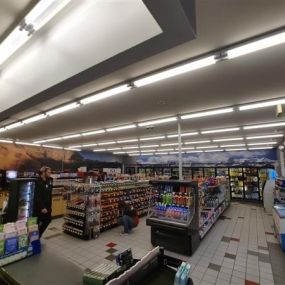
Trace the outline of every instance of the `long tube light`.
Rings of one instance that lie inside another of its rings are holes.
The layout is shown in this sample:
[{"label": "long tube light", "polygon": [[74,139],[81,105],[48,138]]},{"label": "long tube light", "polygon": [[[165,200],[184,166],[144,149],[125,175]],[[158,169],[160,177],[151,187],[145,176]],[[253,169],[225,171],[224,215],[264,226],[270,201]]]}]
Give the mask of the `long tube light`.
[{"label": "long tube light", "polygon": [[82,133],[82,136],[88,136],[98,134],[105,133],[105,130],[95,130],[97,131],[93,131]]},{"label": "long tube light", "polygon": [[118,152],[114,152],[112,153],[116,155],[121,154],[126,154],[126,152],[120,151]]},{"label": "long tube light", "polygon": [[8,140],[0,139],[0,143],[10,143],[10,144],[14,142],[12,140]]},{"label": "long tube light", "polygon": [[15,144],[20,145],[35,146],[42,146],[40,144],[30,143],[26,142],[16,141]]},{"label": "long tube light", "polygon": [[103,149],[98,148],[100,149],[94,149],[93,152],[103,152],[107,150],[103,148],[101,148]]},{"label": "long tube light", "polygon": [[201,131],[202,134],[206,134],[217,133],[227,132],[238,131],[241,129],[238,127],[236,127],[234,128],[217,129],[204,131]]},{"label": "long tube light", "polygon": [[241,137],[237,137],[235,138],[225,138],[217,139],[213,139],[213,142],[220,142],[235,141],[239,141],[244,139]]},{"label": "long tube light", "polygon": [[23,123],[26,124],[27,124],[41,120],[47,117],[47,115],[45,114],[38,114],[40,115],[36,115],[27,119],[23,120]]},{"label": "long tube light", "polygon": [[152,75],[144,77],[140,79],[134,81],[134,86],[139,87],[153,83],[162,80],[182,74],[188,72],[196,70],[216,63],[217,61],[214,56],[210,56],[205,58],[190,62],[191,63],[184,64],[177,67],[171,68],[161,72],[156,73]]},{"label": "long tube light", "polygon": [[68,111],[76,108],[80,106],[80,104],[76,102],[72,103],[65,105],[64,106],[53,109],[45,113],[49,116],[52,116]]},{"label": "long tube light", "polygon": [[155,155],[168,155],[168,152],[156,152]]},{"label": "long tube light", "polygon": [[240,111],[255,109],[259,108],[263,108],[267,107],[274,106],[282,104],[285,104],[285,99],[277,99],[279,100],[274,100],[270,101],[257,103],[249,104],[238,107]]},{"label": "long tube light", "polygon": [[252,150],[261,150],[268,149],[272,149],[275,147],[251,147],[247,149]]},{"label": "long tube light", "polygon": [[205,152],[209,153],[208,152],[210,153],[211,152],[222,152],[225,150],[221,149],[213,149],[209,150],[205,150]]},{"label": "long tube light", "polygon": [[194,150],[190,151],[186,151],[186,153],[202,153],[205,151],[201,150]]},{"label": "long tube light", "polygon": [[108,145],[116,144],[116,142],[114,141],[110,141],[106,142],[98,143],[99,146]]},{"label": "long tube light", "polygon": [[171,148],[167,148],[165,149],[158,149],[157,152],[162,152],[160,151],[165,152],[172,151],[175,149]]},{"label": "long tube light", "polygon": [[270,142],[263,142],[253,143],[249,143],[246,145],[251,146],[266,145],[273,145],[278,143],[276,141],[272,141]]},{"label": "long tube light", "polygon": [[161,124],[169,122],[177,121],[177,117],[170,117],[168,118],[160,119],[148,121],[146,122],[138,123],[138,126],[142,127],[145,126],[154,125]]},{"label": "long tube light", "polygon": [[88,147],[93,146],[97,146],[97,143],[92,143],[90,144],[83,144],[82,147]]},{"label": "long tube light", "polygon": [[[57,137],[55,138],[47,139],[41,142],[49,142],[58,141],[62,140],[62,137]],[[39,141],[38,143],[40,143]]]},{"label": "long tube light", "polygon": [[81,149],[73,148],[64,148],[64,150],[77,151],[78,152],[83,151]]},{"label": "long tube light", "polygon": [[39,144],[47,142],[46,140],[37,140],[39,141],[35,141],[32,143]]},{"label": "long tube light", "polygon": [[140,153],[140,155],[146,156],[150,156],[155,154],[153,153],[147,153],[143,152],[145,153]]},{"label": "long tube light", "polygon": [[142,152],[147,153],[151,152],[155,152],[155,150],[153,149],[149,150],[142,150]]},{"label": "long tube light", "polygon": [[275,123],[261,124],[259,125],[245,126],[242,128],[245,130],[257,129],[262,128],[269,128],[274,127],[285,126],[285,122],[277,122],[279,123]]},{"label": "long tube light", "polygon": [[19,122],[14,123],[6,126],[5,128],[8,130],[16,128],[23,125],[23,122],[19,121]]},{"label": "long tube light", "polygon": [[119,147],[114,147],[116,148],[107,148],[107,151],[113,151],[120,150],[123,148]]},{"label": "long tube light", "polygon": [[162,147],[169,146],[177,146],[180,144],[178,143],[163,143],[159,145]]},{"label": "long tube light", "polygon": [[227,149],[224,151],[245,151],[248,149],[246,148],[235,148],[231,149]]},{"label": "long tube light", "polygon": [[220,147],[226,147],[224,148],[231,147],[241,147],[246,145],[244,144],[231,144],[229,145],[220,145]]},{"label": "long tube light", "polygon": [[98,101],[106,98],[120,94],[127,91],[131,89],[131,86],[127,85],[128,84],[124,84],[119,86],[96,94],[80,100],[80,103],[84,105]]},{"label": "long tube light", "polygon": [[285,136],[282,134],[270,134],[272,135],[268,135],[252,136],[246,137],[247,140],[259,139],[268,138],[276,138]]},{"label": "long tube light", "polygon": [[141,145],[140,148],[146,148],[159,147],[159,145],[157,144],[153,144],[155,145]]},{"label": "long tube light", "polygon": [[77,149],[83,147],[82,145],[76,145],[72,146],[70,146],[66,149]]},{"label": "long tube light", "polygon": [[42,145],[42,147],[46,148],[59,149],[63,149],[63,147],[51,145]]},{"label": "long tube light", "polygon": [[139,140],[137,139],[127,139],[125,140],[118,140],[117,143],[123,143],[136,142]]},{"label": "long tube light", "polygon": [[183,120],[186,119],[191,119],[195,118],[204,117],[212,116],[221,114],[230,113],[234,111],[234,109],[232,108],[221,108],[223,109],[219,109],[210,111],[200,112],[189,114],[183,115],[179,117]]},{"label": "long tube light", "polygon": [[134,128],[136,128],[136,125],[135,124],[132,124],[128,125],[117,127],[110,128],[106,129],[107,132],[111,132],[123,130]]},{"label": "long tube light", "polygon": [[138,146],[126,146],[122,147],[122,149],[137,149],[140,147]]},{"label": "long tube light", "polygon": [[155,137],[148,137],[140,138],[140,141],[144,141],[157,140],[163,139],[166,137],[164,136],[157,136]]},{"label": "long tube light", "polygon": [[[183,133],[182,132],[181,137],[192,136],[197,135],[200,133],[196,132],[191,132],[187,133]],[[172,135],[167,135],[167,138],[173,138],[178,137],[178,134],[170,134]]]},{"label": "long tube light", "polygon": [[204,140],[200,141],[194,141],[184,142],[185,145],[200,144],[209,143],[212,141],[208,140]]},{"label": "long tube light", "polygon": [[63,136],[62,139],[66,140],[67,139],[81,137],[81,134],[75,134],[71,135]]},{"label": "long tube light", "polygon": [[212,145],[214,146],[198,146],[195,148],[200,149],[206,149],[215,148],[219,147],[216,145]]},{"label": "long tube light", "polygon": [[139,151],[126,151],[127,154],[130,154],[139,153]]},{"label": "long tube light", "polygon": [[[193,147],[182,147],[181,150],[193,150],[195,148]],[[178,150],[178,149],[177,148],[177,150]]]},{"label": "long tube light", "polygon": [[285,43],[285,32],[282,32],[277,34],[260,39],[234,48],[227,50],[227,58],[231,59],[234,58],[254,52],[274,46],[284,43]]}]

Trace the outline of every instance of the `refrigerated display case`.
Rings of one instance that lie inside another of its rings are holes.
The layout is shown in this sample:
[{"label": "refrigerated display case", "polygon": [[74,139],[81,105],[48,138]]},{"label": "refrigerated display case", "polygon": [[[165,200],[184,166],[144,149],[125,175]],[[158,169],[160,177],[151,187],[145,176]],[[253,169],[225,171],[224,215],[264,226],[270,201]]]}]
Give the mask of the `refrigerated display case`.
[{"label": "refrigerated display case", "polygon": [[153,246],[162,246],[170,250],[188,255],[192,255],[197,248],[200,242],[199,231],[199,215],[198,186],[197,182],[171,180],[169,181],[152,181],[151,183],[153,187],[150,197],[150,205],[148,214],[147,225],[151,226],[151,241]]},{"label": "refrigerated display case", "polygon": [[244,184],[244,196],[245,200],[260,200],[260,191],[259,184],[258,169],[256,168],[251,167],[249,168],[243,168]]},{"label": "refrigerated display case", "polygon": [[228,178],[229,174],[229,168],[223,167],[217,167],[216,170],[216,175],[219,176],[223,176]]},{"label": "refrigerated display case", "polygon": [[179,177],[179,168],[177,167],[173,167],[171,173],[172,176],[176,176]]},{"label": "refrigerated display case", "polygon": [[33,216],[34,200],[34,196],[36,181],[36,179],[30,178],[18,178],[11,181],[9,185],[9,197],[7,209],[7,214],[6,218],[7,222],[14,222],[18,220],[27,220],[28,218]]},{"label": "refrigerated display case", "polygon": [[139,167],[138,169],[138,173],[143,176],[147,175],[146,174],[145,168],[143,167]]},{"label": "refrigerated display case", "polygon": [[204,176],[205,178],[210,177],[215,177],[216,175],[216,168],[214,167],[205,167],[204,170]]},{"label": "refrigerated display case", "polygon": [[154,168],[150,167],[148,167],[145,169],[146,177],[153,177],[154,175]]},{"label": "refrigerated display case", "polygon": [[244,180],[242,168],[230,168],[229,171],[230,173],[229,177],[230,183],[231,197],[234,198],[238,198],[243,199],[244,197]]},{"label": "refrigerated display case", "polygon": [[170,178],[171,174],[171,168],[169,167],[164,167],[163,170],[163,175],[165,176],[169,176]]},{"label": "refrigerated display case", "polygon": [[191,180],[192,178],[192,169],[189,167],[183,167],[182,170],[183,176],[185,180]]},{"label": "refrigerated display case", "polygon": [[162,176],[163,174],[162,167],[155,167],[154,170],[156,176]]},{"label": "refrigerated display case", "polygon": [[203,178],[204,176],[204,172],[202,167],[198,168],[192,168],[192,178],[194,179]]}]

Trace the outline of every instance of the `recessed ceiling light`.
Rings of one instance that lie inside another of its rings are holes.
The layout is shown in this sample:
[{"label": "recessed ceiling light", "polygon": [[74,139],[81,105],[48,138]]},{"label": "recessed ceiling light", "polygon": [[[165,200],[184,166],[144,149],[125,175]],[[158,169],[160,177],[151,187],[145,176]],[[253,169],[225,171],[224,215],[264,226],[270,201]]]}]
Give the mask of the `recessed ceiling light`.
[{"label": "recessed ceiling light", "polygon": [[226,51],[227,55],[227,58],[231,59],[237,57],[244,55],[264,49],[270,47],[281,44],[285,42],[285,31],[274,35],[268,36],[264,38],[247,43],[237,47],[230,49]]},{"label": "recessed ceiling light", "polygon": [[247,149],[252,150],[260,150],[269,149],[273,149],[273,147],[251,147]]},{"label": "recessed ceiling light", "polygon": [[268,142],[262,142],[254,143],[250,143],[246,144],[249,146],[262,145],[270,145],[277,144],[277,142],[275,141],[270,141]]},{"label": "recessed ceiling light", "polygon": [[159,147],[159,145],[157,144],[153,144],[155,145],[140,145],[140,148],[146,148]]},{"label": "recessed ceiling light", "polygon": [[125,140],[118,140],[117,143],[123,143],[136,142],[139,140],[137,139],[127,139]]},{"label": "recessed ceiling light", "polygon": [[255,129],[264,128],[269,128],[274,127],[285,126],[285,122],[279,122],[277,123],[273,123],[261,124],[257,125],[245,126],[242,128],[245,130]]},{"label": "recessed ceiling light", "polygon": [[226,147],[224,148],[231,147],[236,147],[245,146],[245,144],[230,144],[228,145],[220,145],[220,147]]},{"label": "recessed ceiling light", "polygon": [[107,90],[88,97],[81,100],[80,99],[80,103],[84,105],[105,99],[122,93],[127,91],[131,89],[130,85],[124,84],[117,87],[113,88]]},{"label": "recessed ceiling light", "polygon": [[93,131],[82,133],[82,136],[88,136],[98,134],[105,133],[105,130],[95,130],[97,131]]},{"label": "recessed ceiling light", "polygon": [[203,131],[200,132],[203,134],[219,133],[226,132],[239,131],[240,129],[239,127],[235,127],[233,128],[218,129]]},{"label": "recessed ceiling light", "polygon": [[165,136],[158,136],[154,137],[148,137],[140,138],[140,141],[144,141],[155,140],[165,139]]},{"label": "recessed ceiling light", "polygon": [[[182,133],[181,136],[181,137],[192,136],[197,135],[200,133],[196,132],[190,132],[186,133]],[[171,138],[178,137],[178,134],[170,134],[172,135],[167,135],[167,138]]]},{"label": "recessed ceiling light", "polygon": [[138,123],[138,126],[142,127],[145,126],[154,125],[161,124],[169,122],[177,121],[177,117],[170,117],[168,118],[160,119],[148,121],[146,122]]},{"label": "recessed ceiling light", "polygon": [[13,129],[19,127],[23,125],[23,122],[20,121],[6,126],[4,127],[8,130]]},{"label": "recessed ceiling light", "polygon": [[118,127],[110,128],[106,129],[107,132],[111,132],[123,130],[134,128],[136,128],[136,125],[134,124],[129,124],[131,125],[127,125]]},{"label": "recessed ceiling light", "polygon": [[146,76],[140,79],[134,81],[134,86],[139,87],[156,82],[162,80],[175,76],[188,72],[201,68],[217,63],[216,62],[215,56],[210,56],[205,58],[204,58],[184,64],[181,65],[173,68],[170,68],[164,71],[156,73],[152,75]]},{"label": "recessed ceiling light", "polygon": [[99,146],[103,145],[107,145],[116,144],[116,142],[114,141],[110,141],[108,142],[104,142],[98,143]]},{"label": "recessed ceiling light", "polygon": [[240,106],[239,109],[241,111],[254,109],[258,108],[262,108],[266,107],[275,106],[281,104],[285,104],[285,99],[277,99],[279,100],[275,100],[269,101],[256,103],[244,105]]},{"label": "recessed ceiling light", "polygon": [[200,112],[188,114],[180,116],[182,120],[186,119],[190,119],[202,117],[205,117],[217,115],[228,113],[230,113],[234,111],[234,109],[232,108],[223,108],[221,109],[220,109],[209,111]]},{"label": "recessed ceiling light", "polygon": [[194,144],[198,144],[209,143],[212,141],[208,140],[203,140],[201,141],[194,141],[184,142],[185,145]]},{"label": "recessed ceiling light", "polygon": [[195,148],[200,149],[206,149],[215,148],[219,147],[216,145],[212,145],[214,146],[198,146]]},{"label": "recessed ceiling light", "polygon": [[67,139],[80,137],[82,135],[80,134],[75,134],[71,135],[63,136],[62,139]]},{"label": "recessed ceiling light", "polygon": [[281,134],[270,134],[272,135],[267,135],[251,136],[245,138],[248,140],[258,139],[269,138],[273,138],[282,137],[285,135]]},{"label": "recessed ceiling light", "polygon": [[41,120],[47,117],[47,115],[45,114],[41,114],[34,116],[24,120],[23,121],[24,124],[27,124]]},{"label": "recessed ceiling light", "polygon": [[225,138],[217,139],[213,139],[213,142],[220,142],[235,141],[239,141],[244,139],[241,137],[237,137],[235,138]]},{"label": "recessed ceiling light", "polygon": [[45,113],[49,116],[52,116],[68,111],[76,108],[80,106],[80,104],[76,102],[72,103],[65,105],[64,106],[53,109]]}]

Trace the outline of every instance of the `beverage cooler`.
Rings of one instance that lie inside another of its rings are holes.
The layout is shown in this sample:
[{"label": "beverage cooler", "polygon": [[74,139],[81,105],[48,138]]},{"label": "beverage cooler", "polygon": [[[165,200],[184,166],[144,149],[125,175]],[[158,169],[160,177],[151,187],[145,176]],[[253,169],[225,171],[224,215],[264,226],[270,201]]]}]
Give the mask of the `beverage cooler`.
[{"label": "beverage cooler", "polygon": [[149,207],[149,211],[146,225],[151,226],[151,242],[153,246],[162,246],[172,251],[178,252],[183,254],[192,255],[199,245],[200,241],[199,232],[199,215],[198,186],[197,182],[172,180],[170,181],[151,181],[153,188],[150,194],[150,205],[155,205]]},{"label": "beverage cooler", "polygon": [[26,220],[28,218],[33,216],[34,198],[35,187],[36,183],[36,179],[30,178],[19,178],[10,181],[9,188],[9,197],[7,209],[7,214],[6,218],[7,222],[14,222],[18,220]]}]

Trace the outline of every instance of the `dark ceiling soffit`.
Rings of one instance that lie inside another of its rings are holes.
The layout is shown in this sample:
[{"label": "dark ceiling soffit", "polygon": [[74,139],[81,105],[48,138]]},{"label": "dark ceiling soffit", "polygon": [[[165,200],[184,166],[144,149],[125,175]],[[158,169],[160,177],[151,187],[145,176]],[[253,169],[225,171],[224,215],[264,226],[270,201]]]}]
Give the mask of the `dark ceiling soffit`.
[{"label": "dark ceiling soffit", "polygon": [[3,121],[12,116],[18,113],[31,108],[47,100],[55,98],[60,95],[73,89],[83,85],[142,60],[191,40],[196,37],[196,33],[195,0],[142,0],[163,31],[162,33],[142,43],[107,60],[81,72],[45,90],[22,102],[0,113],[0,121]]}]

